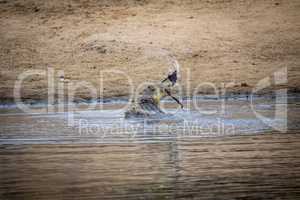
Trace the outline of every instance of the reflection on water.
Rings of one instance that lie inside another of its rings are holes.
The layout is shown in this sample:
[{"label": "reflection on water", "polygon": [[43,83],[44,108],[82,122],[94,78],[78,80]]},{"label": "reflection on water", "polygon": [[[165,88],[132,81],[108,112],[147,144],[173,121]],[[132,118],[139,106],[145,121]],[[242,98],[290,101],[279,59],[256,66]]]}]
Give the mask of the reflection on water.
[{"label": "reflection on water", "polygon": [[296,134],[278,135],[267,135],[238,137],[223,139],[215,138],[185,141],[180,140],[161,143],[117,144],[90,144],[60,145],[56,144],[48,145],[2,145],[0,159],[0,189],[1,199],[103,199],[107,198],[122,199],[171,199],[178,198],[231,199],[274,199],[279,196],[290,199],[300,199],[300,137]]},{"label": "reflection on water", "polygon": [[[0,117],[0,199],[147,199],[193,199],[298,199],[300,195],[300,137],[297,133],[299,129],[299,104],[292,102],[289,106],[289,115],[288,126],[291,133],[282,133],[270,134],[275,131],[255,117],[247,101],[237,101],[228,102],[224,113],[205,114],[194,109],[177,112],[170,104],[167,111],[175,113],[172,117],[159,120],[149,120],[145,122],[137,120],[123,120],[123,114],[112,109],[116,105],[111,105],[103,111],[83,111],[74,113],[74,122],[72,126],[68,126],[68,118],[65,113],[55,114],[20,114],[7,110]],[[257,107],[258,111],[266,116],[273,117],[275,105],[264,100]],[[218,128],[206,129],[210,123],[215,127],[219,122],[224,126],[234,126],[234,132],[218,132]],[[213,101],[200,101],[202,107],[208,110],[219,106]],[[185,132],[185,123],[195,124],[203,129],[196,129],[190,132]],[[134,129],[124,128],[124,126],[136,127]],[[79,130],[79,126],[86,129]],[[97,127],[100,123],[101,129]]]}]

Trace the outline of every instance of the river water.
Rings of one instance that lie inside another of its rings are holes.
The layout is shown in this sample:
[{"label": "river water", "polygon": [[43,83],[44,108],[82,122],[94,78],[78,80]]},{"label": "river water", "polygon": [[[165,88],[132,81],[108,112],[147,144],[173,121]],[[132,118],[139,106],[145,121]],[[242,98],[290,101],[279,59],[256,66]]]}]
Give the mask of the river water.
[{"label": "river water", "polygon": [[300,135],[298,134],[300,126],[300,98],[292,97],[286,101],[269,98],[257,98],[252,101],[245,98],[240,98],[225,100],[208,99],[186,100],[184,110],[176,109],[176,105],[168,101],[163,104],[168,115],[157,118],[141,119],[124,119],[124,110],[127,102],[119,101],[96,104],[96,109],[86,108],[91,105],[74,105],[66,112],[66,106],[50,108],[57,112],[44,113],[39,110],[44,105],[33,105],[31,113],[24,113],[14,106],[1,106],[0,122],[0,199],[168,199],[291,199],[300,198]]}]

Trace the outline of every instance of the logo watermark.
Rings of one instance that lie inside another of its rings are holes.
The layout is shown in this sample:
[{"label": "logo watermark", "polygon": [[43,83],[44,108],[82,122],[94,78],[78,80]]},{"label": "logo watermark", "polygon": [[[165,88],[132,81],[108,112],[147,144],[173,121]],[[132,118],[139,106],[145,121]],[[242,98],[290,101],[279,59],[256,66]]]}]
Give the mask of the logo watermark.
[{"label": "logo watermark", "polygon": [[[134,136],[143,129],[147,132],[173,134],[189,136],[202,136],[207,134],[226,135],[234,135],[236,130],[236,124],[230,124],[222,122],[222,116],[226,114],[227,102],[226,92],[228,87],[235,84],[234,82],[219,85],[209,82],[203,82],[191,89],[190,83],[191,77],[191,72],[187,69],[186,74],[186,83],[178,82],[174,86],[181,97],[184,90],[192,97],[188,100],[184,101],[184,111],[179,106],[172,109],[172,113],[177,116],[180,123],[172,123],[165,126],[149,126],[149,119],[142,120],[142,124],[134,125],[121,117],[124,123],[120,123],[119,131],[116,127],[106,127],[101,124],[94,124],[83,118],[76,119],[76,113],[80,112],[97,110],[100,111],[105,110],[104,89],[106,85],[107,74],[120,77],[126,81],[127,89],[125,93],[129,94],[127,103],[123,103],[117,110],[122,113],[131,108],[133,102],[138,102],[140,93],[148,86],[157,84],[157,81],[146,80],[138,85],[134,85],[134,78],[130,76],[126,71],[118,70],[101,70],[97,86],[88,80],[80,81],[65,80],[64,71],[50,68],[46,70],[29,70],[24,72],[19,75],[14,87],[14,96],[17,107],[26,113],[32,113],[37,112],[45,114],[60,112],[65,113],[68,126],[77,126],[79,135],[97,135],[101,137],[117,132],[125,135],[129,133],[130,137]],[[252,89],[249,95],[250,97],[249,106],[256,119],[268,126],[277,131],[283,132],[287,132],[287,114],[288,110],[287,103],[287,89],[279,89],[274,91],[274,116],[266,116],[257,109],[256,94],[263,90],[273,86],[286,84],[288,80],[287,75],[287,68],[281,68],[272,75],[264,78],[257,83]],[[47,107],[43,107],[38,110],[27,104],[22,100],[22,89],[26,82],[31,76],[40,76],[47,80]],[[209,97],[216,100],[214,105],[209,108],[202,103],[198,94],[204,88],[209,88],[211,92]],[[88,98],[92,100],[83,107],[75,103],[78,91],[84,89],[88,94]],[[201,122],[201,119],[193,119],[189,113],[197,113],[203,116],[207,115],[220,116],[211,123]],[[170,109],[168,107],[169,103],[162,101],[159,108],[165,113],[168,113]],[[152,131],[149,127],[154,128],[159,128]]]}]

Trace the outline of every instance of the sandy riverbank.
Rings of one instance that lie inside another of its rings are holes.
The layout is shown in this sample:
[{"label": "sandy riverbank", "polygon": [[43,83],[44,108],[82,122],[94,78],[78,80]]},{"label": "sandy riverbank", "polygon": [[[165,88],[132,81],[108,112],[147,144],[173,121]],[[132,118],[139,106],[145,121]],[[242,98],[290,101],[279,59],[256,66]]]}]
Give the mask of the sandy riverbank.
[{"label": "sandy riverbank", "polygon": [[[235,1],[231,0],[223,1],[161,1],[157,2],[152,0],[128,1],[71,1],[63,2],[55,0],[47,2],[42,2],[35,0],[22,1],[18,0],[9,1],[1,0],[0,13],[0,64],[1,68],[0,79],[0,97],[2,101],[13,99],[13,88],[19,74],[27,70],[41,69],[46,71],[49,66],[55,70],[55,84],[61,81],[69,82],[87,81],[99,90],[99,76],[105,70],[115,70],[124,72],[132,79],[134,87],[146,80],[160,80],[167,74],[169,66],[168,55],[173,54],[181,65],[181,77],[184,95],[189,95],[200,83],[207,82],[214,83],[218,87],[231,82],[228,90],[239,93],[249,91],[262,79],[285,67],[288,73],[288,83],[277,87],[288,87],[290,91],[295,92],[299,91],[300,85],[300,4],[299,0]],[[98,97],[128,96],[130,92],[128,88],[129,84],[124,76],[108,72],[105,76],[104,94],[97,93]],[[32,76],[24,82],[21,97],[27,99],[44,100],[47,96],[47,79],[42,76]],[[89,91],[81,87],[76,93],[79,98],[89,98]],[[64,71],[64,80],[56,73],[60,70]],[[52,95],[56,96],[62,91],[54,90]],[[207,92],[203,87],[197,92]]]}]

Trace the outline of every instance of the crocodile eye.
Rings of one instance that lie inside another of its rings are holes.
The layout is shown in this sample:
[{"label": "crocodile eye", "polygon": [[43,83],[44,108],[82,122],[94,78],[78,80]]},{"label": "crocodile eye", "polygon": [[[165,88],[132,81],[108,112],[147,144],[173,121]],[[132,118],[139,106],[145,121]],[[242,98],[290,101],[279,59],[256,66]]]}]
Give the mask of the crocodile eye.
[{"label": "crocodile eye", "polygon": [[154,91],[156,89],[151,85],[149,87],[148,85],[148,89],[151,91]]}]

